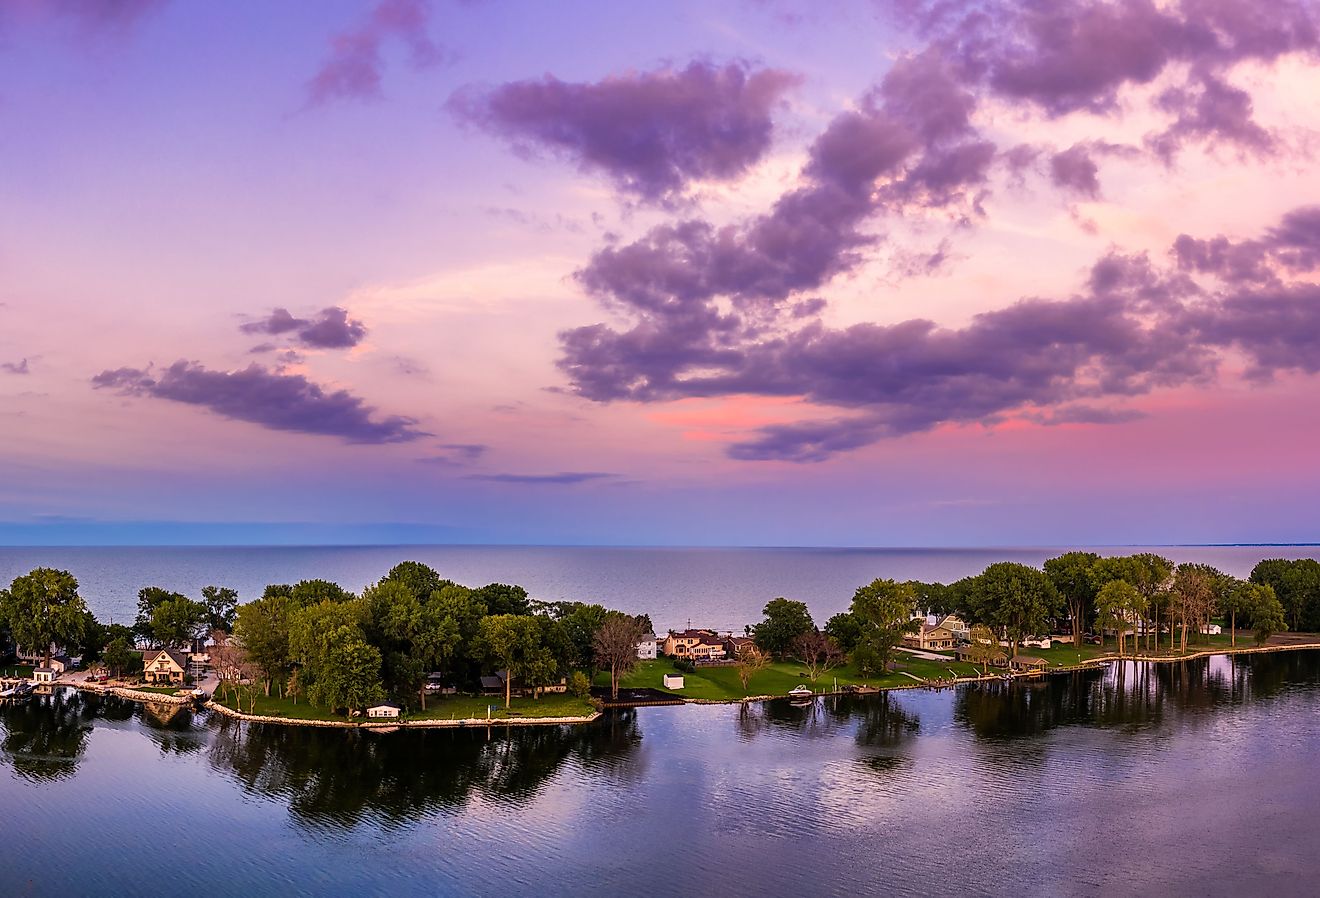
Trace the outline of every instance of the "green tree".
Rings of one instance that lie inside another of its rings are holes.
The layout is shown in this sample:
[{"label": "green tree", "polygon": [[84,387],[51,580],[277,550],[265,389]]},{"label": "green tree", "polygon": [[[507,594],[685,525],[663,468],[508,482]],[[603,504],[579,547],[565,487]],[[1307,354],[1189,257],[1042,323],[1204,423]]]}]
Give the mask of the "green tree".
[{"label": "green tree", "polygon": [[78,582],[69,572],[47,568],[36,568],[28,574],[14,579],[8,589],[0,592],[0,617],[6,621],[12,636],[18,645],[42,654],[44,666],[50,665],[52,643],[64,646],[77,644],[83,637],[87,616],[87,608],[79,593]]},{"label": "green tree", "polygon": [[1095,597],[1098,590],[1092,569],[1099,560],[1099,555],[1090,552],[1072,551],[1044,561],[1044,572],[1064,601],[1071,621],[1074,646],[1081,646],[1082,634],[1086,622],[1094,606]]},{"label": "green tree", "polygon": [[136,672],[142,665],[142,654],[135,647],[133,630],[123,625],[113,624],[107,628],[108,640],[102,654],[102,661],[115,677],[119,677]]},{"label": "green tree", "polygon": [[134,624],[134,629],[139,637],[155,645],[160,645],[153,631],[152,620],[156,608],[163,603],[187,598],[180,593],[173,592],[157,586],[148,586],[138,590],[137,613]]},{"label": "green tree", "polygon": [[1257,645],[1264,644],[1274,633],[1286,631],[1287,627],[1284,608],[1273,588],[1265,584],[1255,584],[1253,588],[1242,597],[1250,610]]},{"label": "green tree", "polygon": [[379,650],[368,643],[358,627],[340,626],[326,635],[324,656],[317,665],[317,675],[308,693],[314,702],[331,709],[345,708],[350,716],[382,700],[384,696],[380,675],[382,658]]},{"label": "green tree", "polygon": [[1232,646],[1236,645],[1237,616],[1241,613],[1249,613],[1251,602],[1247,591],[1258,585],[1243,581],[1234,579],[1229,585],[1219,596],[1218,613],[1228,622],[1230,629],[1230,641]]},{"label": "green tree", "polygon": [[422,563],[413,561],[405,561],[394,566],[382,580],[401,584],[420,602],[426,602],[433,593],[456,584],[443,578],[432,568]]},{"label": "green tree", "polygon": [[157,645],[173,647],[183,646],[207,632],[210,616],[206,605],[176,594],[155,604],[151,611],[148,625],[151,641]]},{"label": "green tree", "polygon": [[794,640],[801,635],[816,630],[811,616],[805,603],[780,597],[771,600],[764,607],[763,612],[765,619],[753,627],[752,634],[758,648],[777,657],[783,657],[790,652]]},{"label": "green tree", "polygon": [[337,584],[333,582],[321,579],[302,580],[290,588],[289,596],[298,607],[306,607],[327,601],[338,603],[350,602],[355,598],[353,594]]},{"label": "green tree", "polygon": [[291,597],[277,591],[257,600],[237,607],[235,632],[245,651],[246,659],[260,671],[266,696],[270,695],[272,683],[286,683],[291,665],[290,633],[291,619],[296,607]]},{"label": "green tree", "polygon": [[1264,559],[1254,567],[1249,578],[1252,583],[1271,586],[1282,605],[1291,629],[1295,631],[1314,631],[1320,628],[1320,561],[1313,559]]},{"label": "green tree", "polygon": [[1109,580],[1099,589],[1095,601],[1097,624],[1103,637],[1104,629],[1115,628],[1117,648],[1120,655],[1125,653],[1125,638],[1127,627],[1138,617],[1145,600],[1135,587],[1125,580]]},{"label": "green tree", "polygon": [[226,587],[211,585],[202,588],[202,600],[207,609],[208,621],[206,627],[207,631],[220,630],[226,633],[232,633],[236,613],[238,594],[236,590]]},{"label": "green tree", "polygon": [[1050,618],[1058,612],[1060,605],[1059,595],[1051,581],[1042,571],[1019,563],[1003,562],[988,566],[977,578],[970,596],[972,615],[976,620],[990,625],[1003,633],[1009,642],[1011,655],[1016,657],[1018,645],[1023,638],[1047,631]]},{"label": "green tree", "polygon": [[[1158,649],[1159,637],[1159,606],[1166,603],[1175,567],[1169,559],[1150,553],[1140,553],[1128,556],[1103,557],[1093,566],[1097,589],[1113,580],[1123,580],[1135,588],[1145,601],[1133,624],[1139,629],[1140,623],[1148,618],[1155,624],[1148,628],[1153,649]],[[1169,635],[1172,641],[1172,627]]]},{"label": "green tree", "polygon": [[843,612],[830,617],[822,631],[832,638],[842,651],[849,654],[855,649],[861,637],[862,628],[860,622],[849,612]]},{"label": "green tree", "polygon": [[475,598],[486,606],[488,615],[531,615],[530,599],[525,589],[521,586],[496,583],[492,583],[473,591]]},{"label": "green tree", "polygon": [[903,636],[918,631],[921,622],[913,617],[916,612],[916,596],[911,584],[877,578],[871,583],[856,589],[849,611],[858,624],[859,632],[854,651],[854,661],[864,674],[882,673],[887,669],[894,650],[901,643]]},{"label": "green tree", "polygon": [[477,636],[477,651],[491,669],[506,672],[505,683],[505,707],[509,708],[511,701],[511,682],[516,678],[526,679],[530,673],[537,671],[543,666],[547,652],[541,641],[541,628],[539,622],[529,615],[501,614],[484,617],[480,624]]},{"label": "green tree", "polygon": [[1207,625],[1216,603],[1216,576],[1222,578],[1218,571],[1208,572],[1203,565],[1184,564],[1177,566],[1170,594],[1170,608],[1176,615],[1181,626],[1180,652],[1186,653],[1189,628],[1198,633]]},{"label": "green tree", "polygon": [[915,581],[908,581],[908,585],[912,587],[917,603],[918,611],[927,614],[932,614],[939,617],[954,613],[957,609],[955,603],[957,596],[948,585],[936,582]]},{"label": "green tree", "polygon": [[[558,618],[572,647],[574,664],[587,669],[589,676],[593,676],[598,666],[606,663],[597,658],[596,647],[596,637],[611,612],[599,604],[588,604],[577,602],[560,604]],[[632,621],[640,628],[641,624],[634,619]]]}]

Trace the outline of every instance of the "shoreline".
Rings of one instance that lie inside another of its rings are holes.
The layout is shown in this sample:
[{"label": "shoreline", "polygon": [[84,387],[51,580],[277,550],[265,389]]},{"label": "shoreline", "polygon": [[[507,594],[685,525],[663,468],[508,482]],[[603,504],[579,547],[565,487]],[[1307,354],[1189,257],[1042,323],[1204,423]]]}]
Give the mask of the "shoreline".
[{"label": "shoreline", "polygon": [[[811,699],[847,695],[875,695],[888,692],[922,689],[936,691],[972,683],[1000,681],[1031,680],[1093,668],[1116,662],[1173,663],[1220,655],[1257,654],[1304,650],[1320,650],[1320,641],[1298,644],[1212,648],[1177,656],[1115,655],[1089,659],[1078,664],[1041,671],[988,673],[973,677],[961,677],[939,682],[924,681],[848,690],[814,692]],[[362,730],[390,733],[403,729],[451,729],[589,724],[601,718],[605,709],[599,708],[587,716],[507,718],[497,719],[476,718],[415,720],[318,720],[247,714],[207,698],[200,706],[231,719],[260,724]],[[105,687],[83,683],[56,683],[61,685],[103,694],[108,694],[145,704],[199,704],[194,698],[144,692],[126,687]],[[789,699],[793,696],[768,694],[726,699],[709,699],[674,697],[681,700],[681,705],[737,705]],[[608,710],[634,707],[629,705],[613,705]]]}]

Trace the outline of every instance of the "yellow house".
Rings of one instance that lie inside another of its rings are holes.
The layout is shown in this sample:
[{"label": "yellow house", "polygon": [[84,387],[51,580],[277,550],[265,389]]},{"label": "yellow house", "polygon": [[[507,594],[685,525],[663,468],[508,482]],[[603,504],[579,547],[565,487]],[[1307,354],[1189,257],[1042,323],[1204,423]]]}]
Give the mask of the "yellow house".
[{"label": "yellow house", "polygon": [[143,679],[150,684],[183,686],[186,675],[186,656],[181,652],[173,649],[163,648],[144,652],[143,659]]}]

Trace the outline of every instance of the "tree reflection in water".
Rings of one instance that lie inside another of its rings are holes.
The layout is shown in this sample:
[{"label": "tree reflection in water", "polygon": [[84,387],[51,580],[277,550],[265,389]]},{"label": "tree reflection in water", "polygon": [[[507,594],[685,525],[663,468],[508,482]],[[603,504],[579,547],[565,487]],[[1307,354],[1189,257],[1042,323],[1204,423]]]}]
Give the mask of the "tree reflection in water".
[{"label": "tree reflection in water", "polygon": [[75,690],[57,688],[52,694],[36,695],[18,704],[0,709],[0,719],[5,733],[0,749],[19,776],[32,781],[50,781],[70,777],[76,772],[79,761],[85,753],[96,714],[96,707],[85,695]]},{"label": "tree reflection in water", "polygon": [[215,768],[235,776],[249,792],[283,799],[298,818],[321,825],[352,826],[370,816],[397,825],[412,824],[418,816],[462,807],[475,794],[487,800],[517,804],[531,799],[570,759],[607,775],[629,777],[632,756],[641,738],[634,712],[609,714],[595,724],[534,727],[435,729],[382,734],[367,731],[241,724],[218,716],[208,758]]},{"label": "tree reflection in water", "polygon": [[846,727],[854,727],[856,743],[863,748],[876,750],[866,752],[861,759],[874,770],[886,771],[910,764],[910,759],[900,750],[919,734],[920,717],[904,707],[894,693],[885,692],[861,697],[845,695],[821,697],[800,705],[783,699],[754,704],[745,703],[740,706],[737,719],[738,736],[745,742],[773,729],[787,730],[808,738],[830,738]]}]

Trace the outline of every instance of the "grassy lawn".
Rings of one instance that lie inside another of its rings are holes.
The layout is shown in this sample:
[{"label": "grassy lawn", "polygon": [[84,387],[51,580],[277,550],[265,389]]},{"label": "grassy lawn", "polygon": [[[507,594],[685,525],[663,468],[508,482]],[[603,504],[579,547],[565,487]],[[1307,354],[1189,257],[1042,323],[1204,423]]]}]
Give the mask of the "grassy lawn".
[{"label": "grassy lawn", "polygon": [[174,695],[181,690],[188,687],[176,686],[161,687],[141,685],[136,685],[127,687],[136,691],[169,695]]},{"label": "grassy lawn", "polygon": [[503,708],[503,697],[469,696],[453,696],[428,700],[426,712],[419,711],[406,715],[409,720],[487,718],[487,707],[491,705],[491,719],[589,716],[595,709],[588,701],[564,694],[542,695],[539,699],[514,697],[508,712]]},{"label": "grassy lawn", "polygon": [[7,678],[16,678],[31,679],[33,672],[33,666],[29,665],[11,665],[0,668],[0,676]]},{"label": "grassy lawn", "polygon": [[[494,704],[491,719],[589,716],[595,708],[584,700],[565,695],[546,695],[537,700],[526,698],[514,698],[509,713],[503,709],[503,698],[464,696],[429,699],[426,712],[405,713],[400,719],[407,720],[486,718],[487,704]],[[291,698],[257,696],[255,706],[250,706],[246,696],[239,707],[231,697],[222,702],[217,694],[215,701],[228,707],[246,713],[303,720],[330,720],[343,721],[347,718],[301,700],[296,705]],[[354,720],[366,721],[365,717]]]},{"label": "grassy lawn", "polygon": [[[695,673],[682,672],[685,679],[685,688],[681,690],[664,690],[662,675],[676,670],[668,658],[640,662],[637,668],[620,682],[623,688],[653,688],[686,698],[721,700],[735,700],[751,695],[784,695],[802,683],[819,692],[850,684],[880,687],[910,685],[917,682],[904,673],[926,680],[975,675],[977,671],[972,665],[921,659],[900,653],[896,660],[898,669],[883,676],[865,677],[850,664],[821,673],[815,682],[810,680],[803,665],[793,662],[774,662],[752,676],[748,689],[744,691],[736,667],[699,668]],[[596,685],[609,686],[609,677],[607,673],[597,676]]]}]

